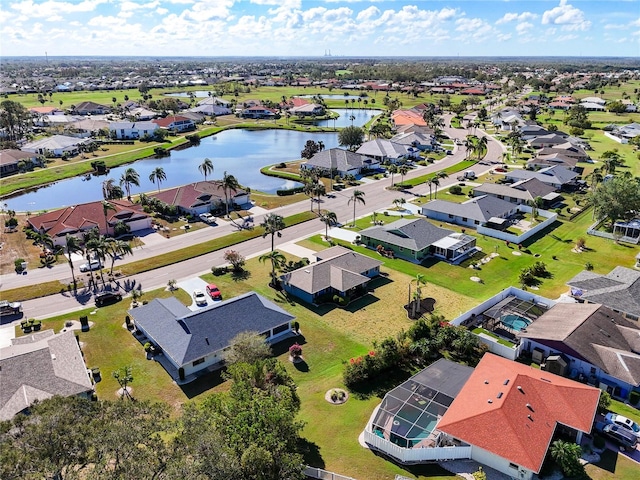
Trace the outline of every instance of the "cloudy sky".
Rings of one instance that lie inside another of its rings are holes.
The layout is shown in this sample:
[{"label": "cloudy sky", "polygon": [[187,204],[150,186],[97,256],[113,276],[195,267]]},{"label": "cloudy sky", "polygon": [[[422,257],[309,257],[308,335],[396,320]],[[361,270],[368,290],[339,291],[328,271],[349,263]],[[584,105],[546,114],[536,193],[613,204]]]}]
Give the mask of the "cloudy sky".
[{"label": "cloudy sky", "polygon": [[321,56],[328,52],[335,56],[623,56],[640,57],[640,0],[256,0],[2,0],[0,23],[2,43],[0,53],[4,56],[83,55],[183,56]]}]

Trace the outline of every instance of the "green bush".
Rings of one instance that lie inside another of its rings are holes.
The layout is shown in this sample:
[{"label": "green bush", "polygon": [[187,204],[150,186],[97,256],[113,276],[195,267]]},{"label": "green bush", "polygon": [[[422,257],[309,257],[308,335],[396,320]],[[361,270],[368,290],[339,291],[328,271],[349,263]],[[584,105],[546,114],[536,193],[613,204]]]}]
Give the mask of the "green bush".
[{"label": "green bush", "polygon": [[227,273],[227,268],[225,267],[213,267],[212,270],[212,274],[215,276],[219,276],[223,275]]},{"label": "green bush", "polygon": [[632,391],[629,397],[629,402],[633,405],[637,405],[640,400],[640,392],[634,391]]},{"label": "green bush", "polygon": [[303,192],[304,190],[304,186],[299,186],[301,187],[290,188],[292,189],[287,189],[277,190],[276,193],[279,196],[288,196]]},{"label": "green bush", "polygon": [[461,187],[458,185],[452,185],[449,190],[451,194],[456,195],[461,195],[462,193],[462,187]]},{"label": "green bush", "polygon": [[15,270],[18,272],[22,272],[22,263],[26,262],[25,261],[23,258],[19,258],[14,261]]},{"label": "green bush", "polygon": [[150,352],[151,348],[152,348],[152,344],[150,342],[146,342],[144,345],[144,348],[145,352]]}]

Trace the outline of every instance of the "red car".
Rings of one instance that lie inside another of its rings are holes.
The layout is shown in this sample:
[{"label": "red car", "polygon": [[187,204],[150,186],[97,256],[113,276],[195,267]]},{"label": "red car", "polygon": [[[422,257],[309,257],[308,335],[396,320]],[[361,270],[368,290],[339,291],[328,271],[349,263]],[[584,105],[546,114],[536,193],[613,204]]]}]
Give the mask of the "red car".
[{"label": "red car", "polygon": [[207,285],[206,290],[207,294],[214,300],[220,300],[222,299],[222,295],[219,289],[218,288],[215,284],[211,284]]}]

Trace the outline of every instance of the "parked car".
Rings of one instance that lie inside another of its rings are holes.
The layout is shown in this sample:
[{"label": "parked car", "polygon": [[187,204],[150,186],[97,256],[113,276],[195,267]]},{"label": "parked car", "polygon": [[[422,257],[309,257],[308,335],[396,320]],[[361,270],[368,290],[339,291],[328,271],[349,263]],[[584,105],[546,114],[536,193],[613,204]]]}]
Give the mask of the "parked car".
[{"label": "parked car", "polygon": [[204,293],[200,290],[195,290],[193,293],[193,297],[195,302],[197,306],[204,306],[208,305],[208,302],[206,297]]},{"label": "parked car", "polygon": [[605,417],[605,422],[609,424],[614,424],[619,426],[627,430],[640,440],[640,426],[635,422],[628,418],[618,414],[612,413],[608,413]]},{"label": "parked car", "polygon": [[468,171],[463,172],[463,174],[457,177],[457,180],[460,181],[468,180],[472,180],[476,179],[476,175],[474,171],[470,170],[466,170]]},{"label": "parked car", "polygon": [[17,314],[21,312],[22,307],[20,302],[10,302],[6,300],[2,300],[0,303],[0,315],[13,315]]},{"label": "parked car", "polygon": [[206,288],[206,293],[214,300],[221,300],[222,296],[221,292],[218,287],[214,284],[208,284]]},{"label": "parked car", "polygon": [[603,426],[601,430],[602,434],[619,445],[626,450],[632,450],[636,449],[639,439],[628,430],[616,424],[611,423]]},{"label": "parked car", "polygon": [[98,307],[110,304],[115,303],[122,300],[122,295],[117,292],[101,292],[95,295],[95,302]]},{"label": "parked car", "polygon": [[92,260],[92,261],[88,263],[82,264],[79,268],[81,272],[87,272],[91,270],[98,270],[102,268],[102,264],[101,264],[100,260]]},{"label": "parked car", "polygon": [[213,224],[211,223],[216,223],[216,217],[209,213],[203,213],[199,215],[199,218],[206,223]]}]

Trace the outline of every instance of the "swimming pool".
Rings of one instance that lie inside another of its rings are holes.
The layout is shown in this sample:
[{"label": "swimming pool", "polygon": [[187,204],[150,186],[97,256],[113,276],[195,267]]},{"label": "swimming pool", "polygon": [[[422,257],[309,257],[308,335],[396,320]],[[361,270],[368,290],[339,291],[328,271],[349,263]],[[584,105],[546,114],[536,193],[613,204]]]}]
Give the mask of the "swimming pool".
[{"label": "swimming pool", "polygon": [[508,314],[504,315],[500,318],[500,322],[505,326],[512,330],[520,331],[526,328],[531,322],[531,321],[525,318],[515,314]]}]

